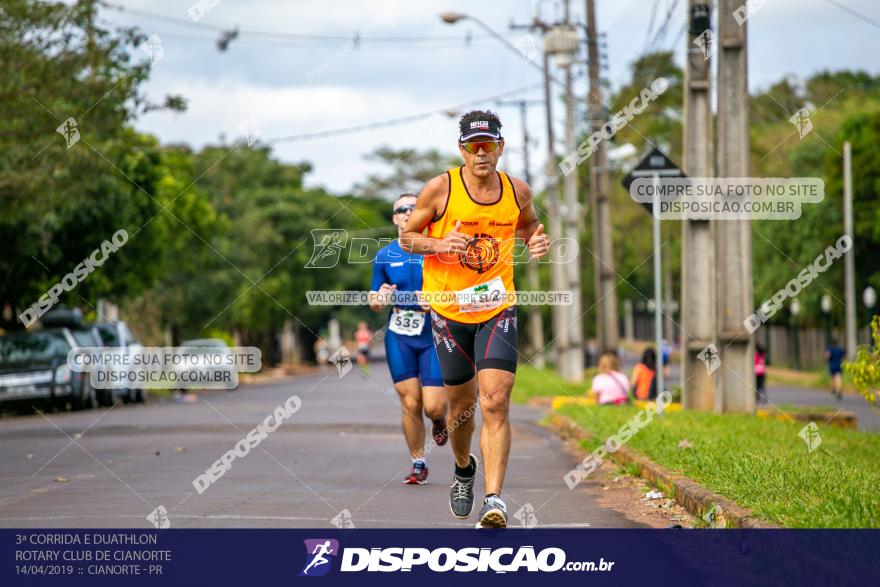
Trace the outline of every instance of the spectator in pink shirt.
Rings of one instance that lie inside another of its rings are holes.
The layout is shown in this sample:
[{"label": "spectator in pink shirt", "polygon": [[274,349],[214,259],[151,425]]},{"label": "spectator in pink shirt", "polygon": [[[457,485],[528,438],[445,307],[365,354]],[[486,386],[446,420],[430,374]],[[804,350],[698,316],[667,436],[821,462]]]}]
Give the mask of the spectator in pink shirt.
[{"label": "spectator in pink shirt", "polygon": [[601,405],[618,405],[628,403],[629,399],[628,388],[629,382],[625,374],[620,372],[617,354],[610,352],[605,352],[600,356],[598,364],[598,374],[593,378],[590,391],[597,399],[597,403]]},{"label": "spectator in pink shirt", "polygon": [[767,354],[763,347],[759,344],[756,344],[755,349],[755,362],[754,364],[756,380],[756,401],[759,403],[767,403],[767,398],[765,388],[765,382],[767,358]]}]

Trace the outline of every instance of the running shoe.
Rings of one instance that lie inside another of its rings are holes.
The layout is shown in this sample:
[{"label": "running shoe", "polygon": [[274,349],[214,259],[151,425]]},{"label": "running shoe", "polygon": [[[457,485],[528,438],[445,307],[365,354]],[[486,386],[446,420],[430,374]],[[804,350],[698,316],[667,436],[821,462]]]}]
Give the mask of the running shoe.
[{"label": "running shoe", "polygon": [[454,516],[460,519],[466,519],[472,513],[474,502],[474,495],[473,488],[478,464],[475,456],[471,454],[470,459],[475,473],[469,477],[464,477],[454,474],[453,482],[451,486],[450,495],[450,509]]},{"label": "running shoe", "polygon": [[446,444],[449,436],[446,426],[445,420],[439,419],[437,420],[432,420],[433,425],[432,434],[434,440],[438,446],[442,446]]},{"label": "running shoe", "polygon": [[475,528],[506,528],[507,524],[507,506],[501,498],[494,495],[486,497],[482,508],[479,515],[479,520]]},{"label": "running shoe", "polygon": [[416,484],[421,485],[425,484],[428,476],[428,469],[424,461],[416,461],[412,466],[411,472],[404,480],[404,484]]}]

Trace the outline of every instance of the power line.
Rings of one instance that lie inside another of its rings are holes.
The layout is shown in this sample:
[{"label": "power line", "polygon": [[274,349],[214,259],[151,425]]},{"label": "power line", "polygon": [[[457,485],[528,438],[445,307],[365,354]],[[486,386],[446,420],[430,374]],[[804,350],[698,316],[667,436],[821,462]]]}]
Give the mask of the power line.
[{"label": "power line", "polygon": [[[270,39],[305,42],[323,42],[342,43],[350,41],[355,36],[360,36],[360,40],[381,43],[388,43],[417,45],[427,43],[461,43],[468,42],[464,36],[396,36],[366,35],[361,31],[352,35],[324,35],[293,33],[248,29],[239,29],[240,35],[245,35]],[[120,12],[165,21],[176,25],[199,29],[205,31],[226,32],[236,27],[197,22],[184,19],[127,7],[106,2],[102,6]],[[486,38],[480,35],[479,39]]]},{"label": "power line", "polygon": [[[307,44],[285,39],[255,39],[240,35],[235,44],[243,44],[267,46],[288,49],[311,51],[320,50],[312,43]],[[171,39],[184,42],[215,44],[218,37],[214,35],[205,35],[198,33],[171,32],[160,30],[155,30],[151,28],[149,32],[155,33],[162,39]],[[411,45],[407,50],[419,50],[423,49],[430,50],[436,49],[453,50],[457,48],[447,43],[437,42],[425,43]],[[501,48],[496,44],[486,40],[476,43],[471,43],[470,46],[462,44],[460,48],[465,49],[478,46],[481,51],[486,50],[494,51]],[[396,45],[373,45],[371,50],[382,50],[397,49]],[[323,44],[320,49],[327,50]],[[110,21],[103,21],[112,24],[117,24]],[[354,36],[348,40],[351,41]]]},{"label": "power line", "polygon": [[665,39],[671,19],[671,18],[677,7],[679,0],[672,0],[671,4],[668,9],[664,20],[661,26],[659,27],[652,40],[649,47],[649,52],[660,42]]},{"label": "power line", "polygon": [[291,142],[324,138],[363,131],[409,123],[439,114],[446,115],[451,111],[455,111],[466,107],[491,101],[537,88],[542,87],[542,83],[522,87],[502,93],[449,107],[424,113],[343,128],[284,136],[266,139],[260,142],[271,144],[285,142]]},{"label": "power line", "polygon": [[834,0],[824,0],[828,3],[837,7],[862,20],[875,27],[880,28],[880,22],[858,12]]},{"label": "power line", "polygon": [[649,42],[656,18],[659,0],[653,0],[652,5],[648,26],[646,32],[644,44],[642,53],[647,53],[649,46]]}]

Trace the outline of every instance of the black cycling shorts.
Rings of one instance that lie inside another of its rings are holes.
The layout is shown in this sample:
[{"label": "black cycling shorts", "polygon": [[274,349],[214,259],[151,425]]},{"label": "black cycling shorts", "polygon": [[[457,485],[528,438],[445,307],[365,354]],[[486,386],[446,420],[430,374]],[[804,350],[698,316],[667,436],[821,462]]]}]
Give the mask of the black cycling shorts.
[{"label": "black cycling shorts", "polygon": [[443,380],[446,385],[460,385],[472,379],[478,370],[488,368],[499,369],[515,373],[517,364],[517,319],[516,306],[506,308],[490,319],[481,323],[464,323],[446,318],[432,311],[431,319],[434,344],[439,361]]}]

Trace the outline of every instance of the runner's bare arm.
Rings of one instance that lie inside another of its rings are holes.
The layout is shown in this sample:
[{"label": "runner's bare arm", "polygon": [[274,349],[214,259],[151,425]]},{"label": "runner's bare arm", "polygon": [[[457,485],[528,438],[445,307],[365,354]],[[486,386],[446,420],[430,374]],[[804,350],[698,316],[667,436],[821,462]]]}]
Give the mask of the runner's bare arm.
[{"label": "runner's bare arm", "polygon": [[416,205],[399,239],[399,243],[402,249],[408,252],[425,255],[440,253],[464,253],[469,237],[457,231],[460,224],[441,239],[426,236],[423,231],[446,205],[446,200],[449,190],[447,173],[434,178],[428,182],[418,197]]},{"label": "runner's bare arm", "polygon": [[516,235],[527,243],[532,257],[539,258],[545,255],[549,246],[549,240],[538,218],[533,206],[531,189],[527,183],[516,178],[511,178],[516,194],[517,202],[520,207],[520,215],[516,230]]},{"label": "runner's bare arm", "polygon": [[368,302],[371,309],[375,311],[381,311],[384,307],[388,305],[391,296],[394,290],[396,290],[397,286],[393,284],[383,283],[378,291],[370,291],[368,297]]},{"label": "runner's bare arm", "polygon": [[516,230],[516,236],[527,242],[537,228],[540,223],[538,218],[532,205],[532,195],[530,187],[526,182],[517,178],[511,177],[509,178],[514,187],[517,203],[520,208],[520,215]]}]

